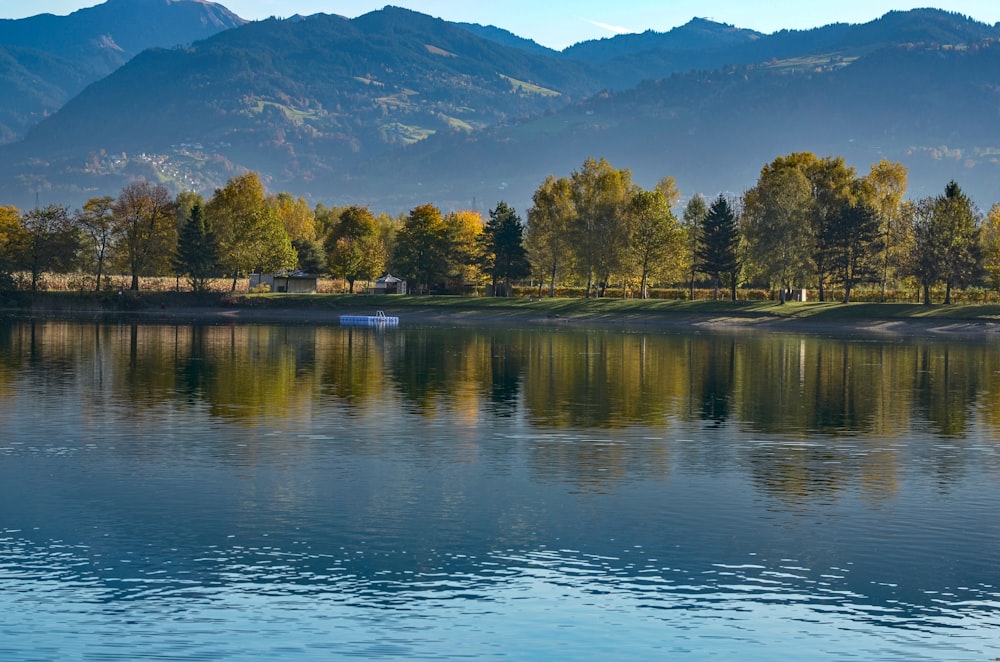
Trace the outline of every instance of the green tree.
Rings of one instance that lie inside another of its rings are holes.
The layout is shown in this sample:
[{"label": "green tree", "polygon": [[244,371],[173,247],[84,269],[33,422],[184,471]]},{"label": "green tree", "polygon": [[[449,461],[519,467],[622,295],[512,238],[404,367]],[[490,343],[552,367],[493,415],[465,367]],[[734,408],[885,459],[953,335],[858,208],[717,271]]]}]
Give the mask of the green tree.
[{"label": "green tree", "polygon": [[628,233],[624,218],[625,208],[633,189],[630,169],[614,169],[605,159],[596,160],[588,158],[581,169],[571,174],[573,207],[576,212],[570,230],[570,235],[578,269],[587,282],[587,296],[589,297],[596,281],[600,286],[600,296],[604,295],[613,273],[622,269],[628,240]]},{"label": "green tree", "polygon": [[62,206],[52,205],[43,208],[24,212],[21,216],[20,227],[13,230],[8,239],[13,254],[15,267],[29,272],[31,280],[31,292],[37,291],[40,276],[45,272],[65,272],[73,268],[76,262],[80,245],[80,236],[71,219],[68,209]]},{"label": "green tree", "polygon": [[856,170],[846,165],[842,157],[824,157],[808,165],[804,171],[812,186],[813,200],[811,207],[811,217],[815,243],[812,257],[816,272],[819,300],[825,301],[826,285],[837,265],[837,243],[845,234],[838,225],[843,222],[842,211],[856,203]]},{"label": "green tree", "polygon": [[489,219],[481,236],[482,252],[482,261],[485,271],[490,275],[494,297],[500,295],[497,286],[498,280],[503,280],[503,296],[511,296],[511,281],[526,277],[531,272],[524,244],[524,227],[521,219],[513,208],[502,201],[489,213]]},{"label": "green tree", "polygon": [[297,261],[298,269],[306,273],[313,274],[320,274],[325,273],[328,269],[327,255],[323,245],[320,242],[303,238],[292,239],[292,245],[297,255]]},{"label": "green tree", "polygon": [[550,174],[533,195],[533,204],[528,213],[527,235],[525,241],[529,261],[534,273],[538,276],[540,293],[543,282],[547,280],[549,285],[549,296],[554,297],[557,281],[570,260],[572,251],[569,236],[569,229],[575,214],[572,197],[572,184],[568,178],[556,178]]},{"label": "green tree", "polygon": [[701,228],[708,211],[708,206],[701,195],[696,195],[688,202],[683,213],[681,225],[682,241],[681,263],[684,268],[689,288],[689,300],[694,300],[694,287],[698,271],[697,254],[698,247],[701,241]]},{"label": "green tree", "polygon": [[680,242],[680,230],[666,197],[661,189],[657,188],[651,191],[639,190],[634,192],[626,206],[625,215],[630,232],[627,248],[627,261],[639,272],[640,297],[644,299],[648,298],[648,283],[652,275],[666,273],[676,266],[676,262],[670,259],[678,250]]},{"label": "green tree", "polygon": [[921,200],[918,204],[914,220],[914,234],[915,238],[911,269],[923,288],[925,304],[930,305],[930,287],[943,281],[946,287],[944,303],[951,304],[951,288],[967,283],[976,276],[980,263],[980,249],[978,219],[971,201],[952,180],[946,187],[944,193],[933,198]]},{"label": "green tree", "polygon": [[978,277],[981,264],[981,254],[979,217],[971,200],[960,188],[954,180],[946,186],[943,196],[936,198],[935,213],[940,219],[937,225],[945,234],[947,241],[944,245],[943,264],[943,276],[946,288],[944,304],[951,304],[951,292],[954,287],[964,286]]},{"label": "green tree", "polygon": [[170,267],[170,260],[176,250],[177,236],[173,201],[166,187],[141,180],[127,185],[122,191],[115,203],[113,212],[116,231],[119,237],[120,258],[127,271],[131,274],[131,290],[138,291],[140,276],[148,276],[166,273]]},{"label": "green tree", "polygon": [[784,304],[788,290],[794,286],[804,286],[813,268],[812,258],[815,240],[810,220],[812,205],[812,187],[804,172],[805,166],[816,160],[813,155],[800,153],[777,159],[763,168],[756,185],[745,194],[742,219],[743,233],[747,243],[747,257],[756,276],[764,280],[772,290],[777,286],[780,302]]},{"label": "green tree", "polygon": [[941,256],[944,250],[943,244],[945,240],[944,234],[936,227],[934,208],[936,202],[931,198],[924,198],[914,206],[913,227],[914,243],[909,265],[910,272],[918,281],[922,287],[924,305],[931,305],[930,288],[940,280],[943,269]]},{"label": "green tree", "polygon": [[192,207],[189,219],[182,229],[178,244],[178,250],[175,259],[175,271],[180,276],[187,276],[192,290],[200,293],[207,289],[208,281],[218,273],[218,242],[206,222],[200,205],[196,204]]},{"label": "green tree", "polygon": [[701,227],[701,240],[696,255],[698,270],[712,277],[714,289],[713,299],[718,299],[721,280],[723,275],[730,276],[731,300],[736,301],[739,234],[735,212],[726,197],[720,194],[710,207]]},{"label": "green tree", "polygon": [[113,252],[118,236],[118,227],[116,226],[114,213],[115,199],[110,196],[89,199],[79,211],[74,216],[76,226],[81,230],[86,245],[90,250],[96,275],[95,291],[100,291],[102,279],[106,265]]},{"label": "green tree", "polygon": [[332,275],[347,280],[349,287],[349,291],[353,293],[356,280],[374,278],[384,269],[386,253],[378,235],[377,219],[367,207],[352,206],[341,210],[324,241],[328,267]]},{"label": "green tree", "polygon": [[254,272],[272,272],[295,268],[298,258],[283,223],[272,205],[268,204],[263,185],[256,173],[251,172],[230,179],[222,189],[217,189],[205,209],[209,226],[218,239],[220,265],[225,273],[232,277],[232,290],[236,288],[237,280]]},{"label": "green tree", "polygon": [[397,234],[392,260],[392,270],[415,284],[415,291],[425,293],[444,284],[451,269],[451,256],[453,248],[453,233],[438,208],[431,204],[426,204],[414,208],[409,214]]},{"label": "green tree", "polygon": [[830,265],[833,279],[844,287],[844,303],[849,303],[853,288],[858,284],[864,282],[872,282],[878,279],[880,246],[882,240],[878,215],[873,208],[862,202],[852,204],[845,204],[831,226],[828,245]]}]

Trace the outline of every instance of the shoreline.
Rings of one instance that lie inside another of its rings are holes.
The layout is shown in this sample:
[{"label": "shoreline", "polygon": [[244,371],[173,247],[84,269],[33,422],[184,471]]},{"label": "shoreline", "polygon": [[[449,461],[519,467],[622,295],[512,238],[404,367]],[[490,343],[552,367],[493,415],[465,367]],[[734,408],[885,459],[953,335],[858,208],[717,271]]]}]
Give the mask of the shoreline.
[{"label": "shoreline", "polygon": [[[578,310],[569,315],[540,311],[465,307],[449,303],[448,307],[431,305],[383,306],[388,314],[400,317],[400,328],[427,327],[453,327],[595,329],[646,332],[731,333],[758,332],[861,337],[886,340],[916,337],[958,339],[1000,339],[1000,322],[989,319],[938,317],[876,317],[853,319],[817,319],[812,316],[780,316],[763,312],[742,310],[627,310],[619,314]],[[39,321],[55,320],[182,325],[272,324],[277,325],[338,326],[340,315],[375,310],[368,301],[330,307],[283,306],[273,301],[273,305],[195,306],[166,306],[127,310],[110,310],[97,307],[49,307],[37,304],[27,308],[1,308],[0,318]]]}]

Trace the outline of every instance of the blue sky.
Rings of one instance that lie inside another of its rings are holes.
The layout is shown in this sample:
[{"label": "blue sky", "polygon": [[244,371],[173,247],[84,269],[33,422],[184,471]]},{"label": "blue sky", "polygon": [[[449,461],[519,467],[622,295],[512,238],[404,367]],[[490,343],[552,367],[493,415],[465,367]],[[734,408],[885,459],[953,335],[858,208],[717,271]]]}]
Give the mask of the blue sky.
[{"label": "blue sky", "polygon": [[[860,23],[874,19],[891,10],[931,6],[962,13],[989,24],[1000,22],[1000,2],[996,0],[926,0],[914,2],[887,0],[841,0],[825,3],[805,2],[801,0],[770,0],[766,2],[752,2],[748,0],[548,0],[505,0],[501,2],[483,2],[477,0],[238,0],[229,0],[221,3],[242,17],[252,19],[324,12],[354,17],[390,3],[449,20],[496,25],[559,50],[578,41],[612,36],[618,32],[651,30],[666,31],[697,16],[769,33],[783,28],[802,29],[838,22]],[[83,7],[100,4],[99,0],[0,0],[0,18],[19,18],[40,13],[66,14]]]}]

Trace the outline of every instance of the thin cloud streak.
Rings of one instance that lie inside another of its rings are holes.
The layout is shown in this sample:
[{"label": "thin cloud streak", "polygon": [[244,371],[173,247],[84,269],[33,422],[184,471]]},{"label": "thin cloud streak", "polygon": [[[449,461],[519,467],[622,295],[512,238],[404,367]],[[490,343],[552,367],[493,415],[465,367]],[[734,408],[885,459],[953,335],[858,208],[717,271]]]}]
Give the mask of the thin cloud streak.
[{"label": "thin cloud streak", "polygon": [[587,23],[608,31],[614,34],[632,34],[637,31],[620,26],[616,26],[588,19],[584,19]]}]

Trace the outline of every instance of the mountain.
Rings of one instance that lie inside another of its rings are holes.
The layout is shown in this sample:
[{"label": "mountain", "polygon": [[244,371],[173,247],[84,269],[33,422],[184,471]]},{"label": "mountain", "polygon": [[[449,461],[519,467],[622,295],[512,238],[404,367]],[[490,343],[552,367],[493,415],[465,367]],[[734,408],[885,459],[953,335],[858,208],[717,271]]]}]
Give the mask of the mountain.
[{"label": "mountain", "polygon": [[505,46],[519,49],[533,54],[554,57],[559,57],[559,52],[541,45],[532,40],[521,37],[507,30],[493,26],[486,26],[468,23],[454,23],[457,25],[479,36]]},{"label": "mountain", "polygon": [[185,45],[246,22],[220,5],[200,0],[108,0],[104,4],[77,11],[67,16],[44,14],[17,20],[0,20],[0,87],[7,91],[0,100],[0,142],[11,142],[43,117],[54,112],[89,84],[109,74],[146,48]]},{"label": "mountain", "polygon": [[448,209],[490,206],[502,198],[524,212],[534,190],[547,174],[567,175],[589,156],[608,158],[616,167],[632,167],[637,182],[649,186],[663,176],[674,175],[684,193],[740,192],[753,184],[761,166],[782,154],[802,150],[841,155],[861,170],[881,158],[901,161],[911,169],[911,194],[937,192],[953,177],[972,195],[994,195],[1000,150],[995,133],[1000,105],[1000,29],[940,9],[892,12],[873,22],[763,35],[700,19],[665,34],[625,35],[552,55],[488,29],[476,30],[392,6],[354,19],[324,15],[250,23],[177,50],[148,50],[79,95],[17,143],[0,148],[0,201],[21,206],[33,204],[36,196],[77,206],[93,195],[116,194],[125,182],[140,176],[207,193],[244,168],[260,171],[272,190],[285,190],[331,204],[359,203],[395,213],[429,201]]},{"label": "mountain", "polygon": [[91,86],[35,128],[21,142],[5,149],[6,157],[20,163],[31,161],[18,173],[26,187],[46,191],[49,178],[71,171],[75,187],[90,188],[107,175],[120,180],[140,172],[175,179],[178,186],[208,188],[223,184],[235,169],[246,167],[269,173],[276,185],[289,186],[344,172],[364,160],[438,133],[470,133],[530,115],[551,112],[600,90],[601,81],[588,65],[541,56],[502,46],[441,20],[399,8],[389,7],[352,19],[323,14],[291,21],[266,20],[223,32],[184,49],[148,49],[108,77]]},{"label": "mountain", "polygon": [[1000,38],[1000,28],[978,22],[961,14],[934,9],[919,9],[908,11],[893,11],[869,23],[857,25],[839,23],[808,30],[784,30],[768,35],[697,17],[684,25],[664,33],[649,31],[639,34],[628,34],[577,44],[563,51],[564,57],[583,61],[602,68],[611,89],[627,89],[647,80],[663,78],[676,72],[717,69],[732,66],[751,65],[776,60],[792,61],[800,57],[806,61],[815,56],[838,56],[843,59],[852,59],[886,46],[904,44],[962,45]]},{"label": "mountain", "polygon": [[[910,170],[910,196],[917,197],[939,193],[952,178],[985,207],[997,201],[996,182],[1000,180],[1000,145],[995,128],[1000,117],[1000,45],[993,41],[962,50],[929,46],[896,46],[883,48],[849,64],[834,61],[802,72],[781,61],[771,65],[679,74],[617,93],[606,92],[549,116],[483,133],[473,142],[437,137],[408,149],[405,155],[371,161],[353,179],[353,189],[332,181],[326,189],[365,201],[377,200],[388,209],[403,209],[425,198],[452,208],[466,206],[474,199],[490,206],[502,199],[523,212],[529,207],[532,193],[548,174],[564,176],[579,168],[587,157],[606,157],[615,167],[629,167],[638,183],[649,188],[664,176],[674,176],[685,195],[740,194],[755,183],[761,167],[780,155],[800,151],[842,156],[862,173],[881,158],[903,162]],[[378,185],[390,177],[399,184],[390,189]]]}]

